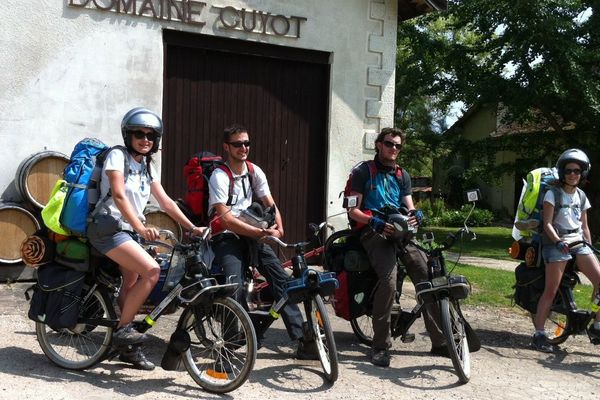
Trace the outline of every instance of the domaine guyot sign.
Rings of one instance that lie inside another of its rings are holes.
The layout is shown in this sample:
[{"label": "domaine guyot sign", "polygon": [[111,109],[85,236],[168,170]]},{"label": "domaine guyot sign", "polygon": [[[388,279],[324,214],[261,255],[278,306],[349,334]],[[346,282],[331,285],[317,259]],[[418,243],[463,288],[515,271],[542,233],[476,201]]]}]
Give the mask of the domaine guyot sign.
[{"label": "domaine guyot sign", "polygon": [[211,17],[216,18],[216,26],[221,29],[245,31],[251,33],[299,38],[301,31],[301,25],[308,18],[296,16],[289,16],[257,10],[239,9],[232,6],[213,6],[207,7],[206,2],[194,0],[68,0],[68,6],[79,8],[95,9],[168,21],[175,21],[198,26],[204,26],[207,22],[207,18]]}]

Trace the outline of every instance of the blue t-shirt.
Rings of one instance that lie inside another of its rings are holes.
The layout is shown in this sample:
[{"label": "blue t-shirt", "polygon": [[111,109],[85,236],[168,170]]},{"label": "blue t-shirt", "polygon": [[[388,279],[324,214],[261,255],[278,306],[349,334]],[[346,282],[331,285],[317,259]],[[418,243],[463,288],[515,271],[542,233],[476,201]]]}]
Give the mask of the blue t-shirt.
[{"label": "blue t-shirt", "polygon": [[396,167],[387,167],[380,163],[376,156],[375,161],[377,172],[372,180],[368,160],[359,164],[352,170],[351,179],[351,190],[358,193],[362,194],[363,198],[362,203],[362,209],[374,211],[378,211],[382,209],[387,205],[399,209],[402,205],[402,199],[406,196],[412,194],[412,189],[410,176],[406,170],[402,169],[400,177],[396,176]]}]

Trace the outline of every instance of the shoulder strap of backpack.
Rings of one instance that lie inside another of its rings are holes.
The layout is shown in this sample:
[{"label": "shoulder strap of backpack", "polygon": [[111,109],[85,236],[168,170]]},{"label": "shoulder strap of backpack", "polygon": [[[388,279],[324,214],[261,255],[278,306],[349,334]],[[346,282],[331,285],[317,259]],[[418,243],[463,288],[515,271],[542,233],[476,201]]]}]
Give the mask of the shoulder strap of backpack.
[{"label": "shoulder strap of backpack", "polygon": [[585,206],[586,201],[587,203],[587,197],[584,191],[578,187],[577,190],[579,194],[580,200],[580,205],[582,211]]},{"label": "shoulder strap of backpack", "polygon": [[[98,156],[100,162],[99,166],[101,170],[104,163],[108,155],[113,149],[117,149],[123,151],[124,161],[124,169],[123,173],[124,177],[124,181],[126,184],[130,169],[129,152],[125,146],[121,145],[116,145],[111,147]],[[107,193],[102,199],[98,201],[94,210],[92,210],[92,216],[94,216],[100,208],[98,205],[104,204],[112,195],[112,190],[109,184],[109,188]],[[100,171],[100,178],[102,175],[102,171]],[[97,189],[100,190],[100,188]]]},{"label": "shoulder strap of backpack", "polygon": [[226,163],[222,163],[224,164],[219,164],[216,168],[221,170],[225,172],[229,180],[229,184],[228,199],[226,205],[227,206],[231,206],[232,204],[233,196],[234,180],[232,171]]},{"label": "shoulder strap of backpack", "polygon": [[377,166],[374,160],[369,160],[367,161],[366,162],[369,170],[370,178],[370,189],[371,191],[375,190],[375,186],[374,184],[376,176],[378,172]]}]

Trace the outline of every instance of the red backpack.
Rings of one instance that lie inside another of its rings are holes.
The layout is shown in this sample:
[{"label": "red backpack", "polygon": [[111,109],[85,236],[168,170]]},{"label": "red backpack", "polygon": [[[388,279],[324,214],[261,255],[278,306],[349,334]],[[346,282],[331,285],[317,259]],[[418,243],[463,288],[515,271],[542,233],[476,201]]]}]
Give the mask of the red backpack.
[{"label": "red backpack", "polygon": [[[233,173],[224,161],[222,157],[207,151],[202,151],[192,156],[185,165],[183,170],[187,186],[187,191],[183,203],[179,202],[180,207],[195,224],[207,226],[209,222],[208,210],[209,190],[209,180],[214,170],[218,168],[223,170],[228,176],[230,180],[229,197],[227,205],[231,205],[234,184]],[[251,186],[254,181],[254,164],[246,160],[248,175]]]}]

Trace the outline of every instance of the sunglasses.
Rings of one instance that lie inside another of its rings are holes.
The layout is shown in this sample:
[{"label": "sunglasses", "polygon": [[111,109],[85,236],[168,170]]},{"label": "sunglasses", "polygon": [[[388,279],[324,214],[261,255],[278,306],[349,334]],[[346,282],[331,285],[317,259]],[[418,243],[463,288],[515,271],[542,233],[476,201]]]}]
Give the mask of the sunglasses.
[{"label": "sunglasses", "polygon": [[250,147],[251,143],[250,141],[239,141],[235,142],[227,142],[227,144],[232,146],[236,148],[240,148],[243,146],[247,147],[248,148]]},{"label": "sunglasses", "polygon": [[139,140],[146,139],[150,141],[155,141],[155,140],[157,136],[155,132],[146,133],[142,131],[137,130],[135,131],[130,131],[129,133],[133,135],[135,138]]},{"label": "sunglasses", "polygon": [[386,140],[385,139],[382,143],[388,148],[394,148],[397,150],[401,150],[402,146],[402,143],[396,143]]},{"label": "sunglasses", "polygon": [[580,170],[582,169],[565,169],[565,175],[573,174],[580,175],[582,171]]}]

